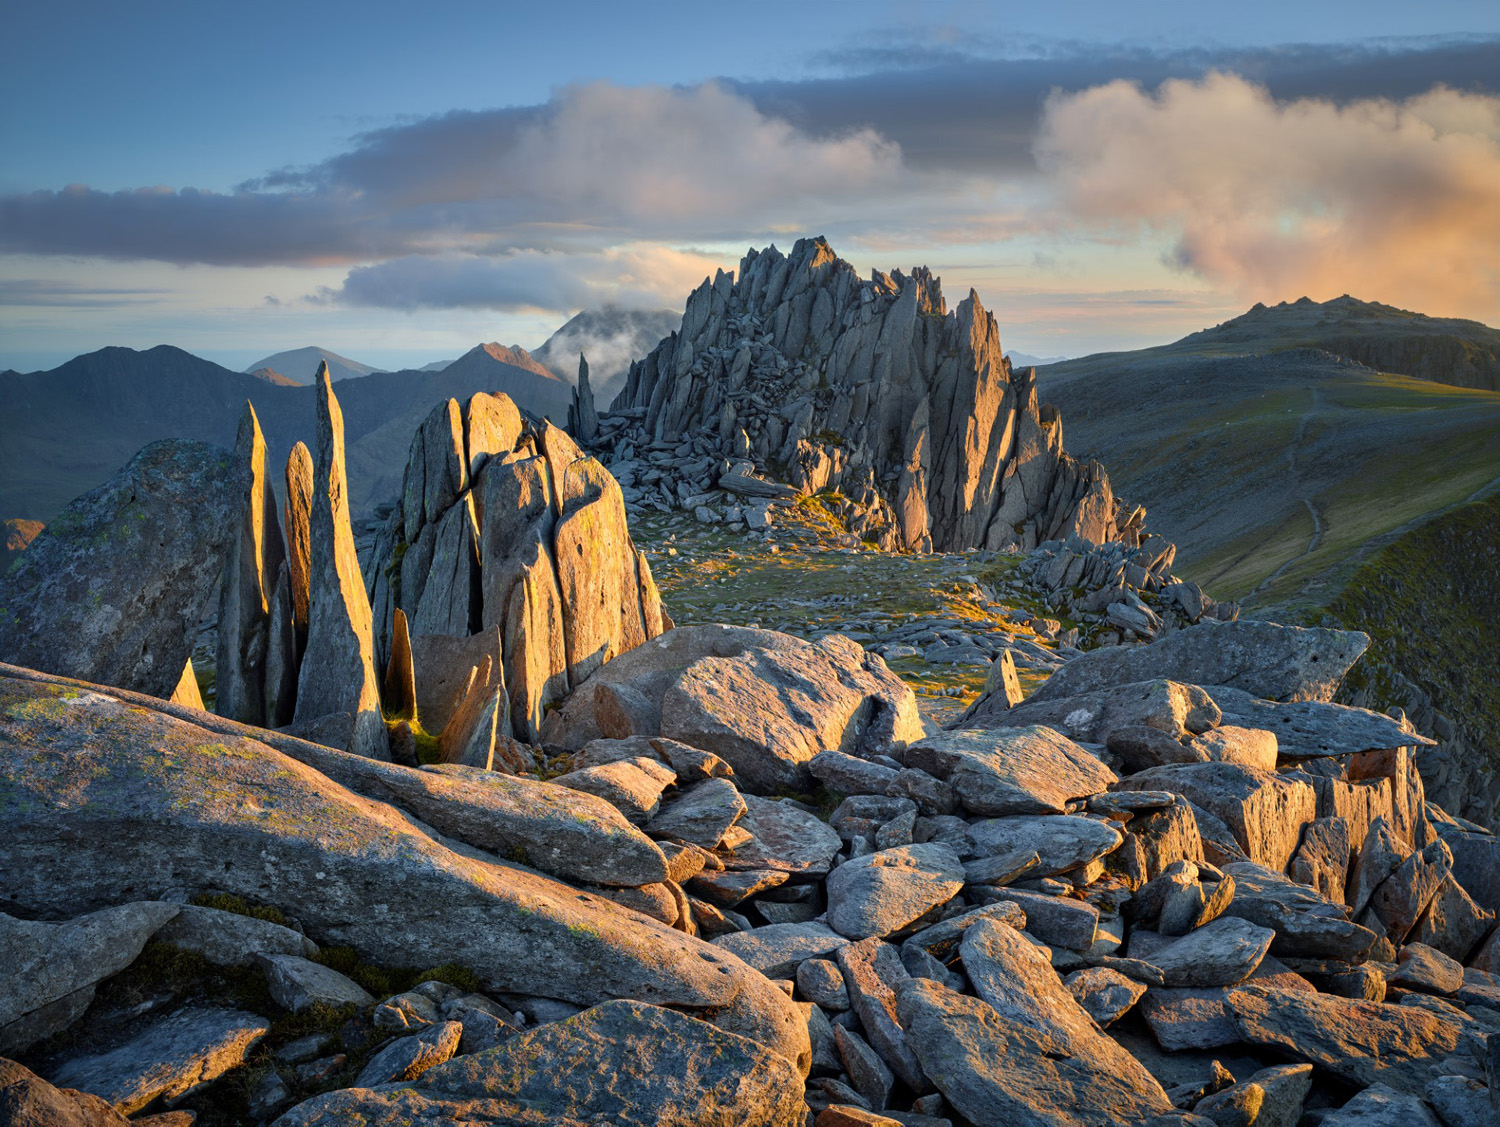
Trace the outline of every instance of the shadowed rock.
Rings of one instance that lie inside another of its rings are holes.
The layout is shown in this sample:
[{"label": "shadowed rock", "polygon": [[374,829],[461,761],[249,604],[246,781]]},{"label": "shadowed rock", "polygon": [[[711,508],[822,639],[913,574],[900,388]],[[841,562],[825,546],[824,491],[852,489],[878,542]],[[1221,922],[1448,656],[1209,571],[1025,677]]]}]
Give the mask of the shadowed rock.
[{"label": "shadowed rock", "polygon": [[244,481],[227,452],[199,441],[165,440],[148,445],[106,483],[72,501],[33,542],[0,581],[0,659],[48,672],[116,685],[166,699],[173,693],[209,608],[229,538],[238,532]]},{"label": "shadowed rock", "polygon": [[314,469],[312,457],[305,443],[299,442],[292,447],[286,464],[285,532],[293,619],[296,631],[296,652],[299,660],[306,647],[308,625],[311,576],[311,534]]}]

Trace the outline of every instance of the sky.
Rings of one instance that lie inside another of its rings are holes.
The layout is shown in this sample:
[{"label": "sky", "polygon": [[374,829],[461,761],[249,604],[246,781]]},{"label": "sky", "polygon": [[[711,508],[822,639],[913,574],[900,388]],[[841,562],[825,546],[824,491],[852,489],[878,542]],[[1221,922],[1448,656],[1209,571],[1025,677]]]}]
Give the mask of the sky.
[{"label": "sky", "polygon": [[973,288],[998,320],[1005,346],[1035,355],[1072,355],[1164,343],[1263,303],[1342,294],[1500,325],[1500,4],[1485,2],[1072,2],[576,3],[81,3],[57,0],[8,8],[0,60],[0,369],[40,370],[101,346],[173,344],[238,369],[277,351],[314,344],[377,366],[400,367],[458,355],[483,339],[534,347],[574,312],[603,305],[676,309],[707,274],[735,266],[746,249],[821,234],[862,271],[930,265],[954,304]]}]

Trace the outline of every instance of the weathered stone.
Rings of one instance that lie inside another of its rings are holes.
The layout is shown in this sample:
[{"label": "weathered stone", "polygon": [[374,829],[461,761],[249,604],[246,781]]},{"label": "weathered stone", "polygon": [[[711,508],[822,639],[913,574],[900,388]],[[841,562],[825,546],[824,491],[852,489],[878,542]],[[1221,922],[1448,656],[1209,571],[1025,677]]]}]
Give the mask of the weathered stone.
[{"label": "weathered stone", "polygon": [[871,938],[839,947],[834,953],[846,983],[852,1007],[870,1044],[880,1055],[894,1075],[915,1092],[926,1087],[925,1078],[898,1020],[895,990],[909,976],[896,949],[878,939]]},{"label": "weathered stone", "polygon": [[1171,805],[1131,818],[1127,838],[1138,842],[1141,848],[1145,874],[1148,879],[1159,874],[1175,862],[1184,860],[1196,863],[1205,860],[1205,850],[1199,830],[1199,820],[1193,807],[1182,798],[1174,796],[1175,800]]},{"label": "weathered stone", "polygon": [[1352,922],[1344,909],[1310,889],[1266,868],[1245,861],[1227,865],[1224,872],[1235,881],[1232,900],[1225,910],[1225,915],[1242,918],[1277,933],[1271,952],[1279,955],[1339,959],[1352,962],[1363,960],[1376,938],[1373,932]]},{"label": "weathered stone", "polygon": [[[999,1012],[985,1002],[956,993],[922,978],[903,982],[897,994],[899,1016],[926,1075],[961,1114],[974,1123],[1098,1124],[1102,1127],[1137,1123],[1171,1111],[1171,1104],[1158,1084],[1124,1052],[1099,1035],[1087,1042],[1074,1042]],[[1066,991],[1060,991],[1071,1007],[1078,1008]]]},{"label": "weathered stone", "polygon": [[355,1088],[367,1088],[381,1084],[414,1080],[431,1068],[452,1058],[458,1048],[463,1027],[459,1022],[449,1021],[432,1025],[413,1035],[396,1039],[386,1044],[367,1063],[354,1084]]},{"label": "weathered stone", "polygon": [[983,698],[967,715],[964,722],[986,727],[1005,726],[1046,725],[1075,739],[1091,743],[1105,743],[1118,731],[1130,731],[1142,726],[1159,730],[1173,739],[1208,731],[1220,722],[1220,710],[1201,687],[1165,680],[1151,680],[1099,689],[1074,696],[1046,699],[1032,698],[1010,709],[995,713]]},{"label": "weathered stone", "polygon": [[1088,967],[1068,975],[1063,981],[1085,1012],[1102,1028],[1106,1028],[1125,1014],[1147,991],[1147,986],[1116,971],[1103,967]]},{"label": "weathered stone", "polygon": [[1264,729],[1247,728],[1231,725],[1224,725],[1193,738],[1189,743],[1190,750],[1203,753],[1199,757],[1207,761],[1235,763],[1273,773],[1277,765],[1278,744],[1276,734]]},{"label": "weathered stone", "polygon": [[185,664],[177,685],[167,699],[172,703],[205,711],[205,704],[190,657]]},{"label": "weathered stone", "polygon": [[[1490,1090],[1480,1082],[1465,1076],[1449,1075],[1438,1077],[1429,1084],[1425,1092],[1427,1101],[1433,1108],[1444,1127],[1467,1127],[1472,1124],[1494,1123],[1500,1110],[1491,1099]],[[1402,1119],[1403,1127],[1409,1121]]]},{"label": "weathered stone", "polygon": [[884,795],[898,775],[897,769],[863,759],[838,751],[824,751],[809,761],[808,768],[812,776],[831,789],[845,795],[858,794]]},{"label": "weathered stone", "polygon": [[1481,906],[1490,911],[1500,912],[1500,838],[1493,834],[1462,832],[1450,835],[1445,839],[1453,855],[1453,877]]},{"label": "weathered stone", "polygon": [[1124,837],[1114,826],[1100,819],[1073,815],[1019,815],[976,822],[971,827],[970,832],[977,850],[988,855],[1035,852],[1039,858],[1038,866],[1030,873],[1034,877],[1054,875],[1088,863],[1119,847]]},{"label": "weathered stone", "polygon": [[965,809],[975,814],[990,815],[1063,813],[1071,800],[1104,791],[1118,778],[1092,754],[1048,727],[1025,727],[1018,730],[965,729],[944,731],[916,742],[904,753],[907,766],[924,770],[952,785]]},{"label": "weathered stone", "polygon": [[962,937],[967,928],[982,920],[994,919],[1020,931],[1028,925],[1024,910],[1018,903],[1003,901],[972,909],[949,917],[917,932],[906,939],[902,949],[912,948],[919,949],[945,963],[958,953]]},{"label": "weathered stone", "polygon": [[[509,701],[504,683],[501,664],[486,654],[475,669],[464,694],[438,736],[439,748],[442,762],[490,770],[495,764],[497,742],[509,729]],[[488,649],[499,648],[498,631],[493,631]]]},{"label": "weathered stone", "polygon": [[1322,1117],[1319,1127],[1439,1127],[1438,1122],[1421,1099],[1414,1095],[1396,1091],[1382,1083],[1374,1085],[1359,1093],[1338,1109]]},{"label": "weathered stone", "polygon": [[[760,1040],[805,1066],[807,1029],[787,996],[727,953],[525,870],[454,853],[388,806],[357,797],[313,769],[233,731],[240,727],[215,716],[212,731],[152,711],[133,695],[131,708],[92,690],[65,702],[59,688],[6,669],[0,677],[0,817],[9,832],[0,842],[4,903],[24,911],[87,911],[131,888],[144,895],[202,886],[208,873],[216,889],[284,907],[323,941],[377,954],[398,950],[414,964],[456,962],[471,968],[490,989],[529,993],[543,980],[550,996],[583,1004],[626,995],[699,1008],[715,1007],[715,1023]],[[41,745],[49,750],[41,762],[16,750]]]},{"label": "weathered stone", "polygon": [[420,635],[448,635],[462,638],[478,631],[481,626],[479,533],[473,493],[465,492],[440,514],[434,525],[430,559],[425,568],[425,578],[419,599],[409,606],[411,632]]},{"label": "weathered stone", "polygon": [[710,779],[686,789],[664,806],[647,827],[652,836],[677,839],[711,849],[720,842],[726,832],[747,810],[746,804],[733,783],[725,779]]},{"label": "weathered stone", "polygon": [[1411,848],[1396,837],[1389,818],[1380,816],[1371,823],[1367,834],[1362,840],[1347,886],[1347,902],[1353,915],[1357,918],[1364,912],[1377,888],[1400,867],[1402,863],[1411,853]]},{"label": "weathered stone", "polygon": [[1401,949],[1400,962],[1394,973],[1387,976],[1388,984],[1433,994],[1449,995],[1458,991],[1464,984],[1463,965],[1441,952],[1414,941]]},{"label": "weathered stone", "polygon": [[1148,961],[1162,970],[1168,987],[1217,987],[1235,985],[1250,977],[1270,948],[1275,932],[1236,917],[1221,917],[1151,954]]},{"label": "weathered stone", "polygon": [[226,966],[251,966],[261,954],[282,954],[309,957],[317,953],[317,945],[298,931],[272,922],[206,907],[182,905],[177,913],[156,934],[157,941],[202,954],[209,962]]},{"label": "weathered stone", "polygon": [[819,958],[804,960],[797,968],[795,975],[798,991],[822,1009],[843,1012],[851,1007],[847,988],[842,972],[835,962]]},{"label": "weathered stone", "polygon": [[106,1099],[125,1115],[133,1114],[160,1097],[170,1105],[244,1062],[255,1044],[271,1029],[268,1021],[251,1013],[193,1005],[176,1012],[145,1029],[123,1045],[103,1054],[71,1058],[54,1071],[50,1080],[59,1087],[80,1089]]},{"label": "weathered stone", "polygon": [[1208,761],[1205,750],[1190,745],[1160,729],[1144,725],[1132,725],[1118,728],[1110,732],[1105,742],[1108,751],[1122,760],[1125,772],[1129,774],[1171,764]]},{"label": "weathered stone", "polygon": [[15,1061],[0,1058],[0,1121],[20,1127],[125,1127],[130,1122],[106,1101],[89,1093],[57,1088]]},{"label": "weathered stone", "polygon": [[166,699],[172,694],[209,610],[228,541],[238,530],[244,479],[227,452],[208,444],[174,439],[151,443],[106,482],[68,503],[0,579],[0,660],[59,675],[114,685]]},{"label": "weathered stone", "polygon": [[271,643],[269,631],[273,590],[285,556],[274,491],[269,487],[266,445],[253,406],[247,402],[239,423],[233,458],[240,470],[241,493],[235,499],[238,512],[228,542],[221,575],[215,669],[216,712],[239,721],[259,725],[266,724],[267,666]]},{"label": "weathered stone", "polygon": [[256,961],[265,970],[268,987],[274,1000],[283,1007],[298,1012],[315,1005],[339,1006],[353,1004],[361,1007],[373,1004],[375,999],[356,983],[339,972],[299,956],[272,953],[258,956]]},{"label": "weathered stone", "polygon": [[1277,736],[1278,755],[1286,759],[1300,759],[1347,754],[1425,744],[1428,738],[1404,730],[1400,723],[1388,716],[1365,709],[1318,701],[1273,702],[1241,690],[1220,685],[1206,690],[1222,711],[1224,724],[1268,730]]},{"label": "weathered stone", "polygon": [[1251,861],[1279,871],[1285,869],[1300,840],[1303,826],[1314,819],[1317,801],[1313,788],[1307,783],[1289,781],[1276,775],[1235,764],[1214,762],[1158,767],[1121,779],[1120,788],[1132,790],[1167,790],[1181,795],[1220,818],[1234,834],[1237,843]]},{"label": "weathered stone", "polygon": [[147,941],[178,913],[177,905],[148,900],[105,909],[62,923],[32,922],[0,914],[0,963],[7,971],[0,979],[0,1052],[16,1052],[62,1028],[57,1019],[78,1017],[77,1006],[63,1006],[52,1021],[22,1023],[26,1016],[86,990],[85,1007],[94,985],[132,963]]},{"label": "weathered stone", "polygon": [[1391,876],[1379,885],[1371,896],[1369,912],[1376,918],[1393,944],[1401,944],[1431,903],[1446,880],[1451,870],[1452,856],[1446,844],[1440,839],[1420,852],[1407,857]]},{"label": "weathered stone", "polygon": [[1495,915],[1478,906],[1450,873],[1431,902],[1427,912],[1421,919],[1412,935],[1416,941],[1428,945],[1461,962],[1467,959],[1494,923]]},{"label": "weathered stone", "polygon": [[317,376],[318,444],[311,523],[311,564],[308,638],[299,673],[295,717],[298,722],[329,714],[349,712],[357,717],[348,750],[375,758],[387,758],[387,744],[375,671],[370,607],[356,556],[349,516],[342,413],[333,392],[325,361]]},{"label": "weathered stone", "polygon": [[787,882],[788,875],[785,871],[737,869],[723,872],[701,873],[689,881],[689,889],[692,893],[721,907],[733,907],[749,897]]},{"label": "weathered stone", "polygon": [[827,874],[842,844],[838,834],[825,823],[791,799],[774,800],[751,795],[741,795],[746,811],[737,824],[752,835],[751,841],[736,848],[735,863],[753,867],[777,869],[807,876],[822,876]]},{"label": "weathered stone", "polygon": [[290,450],[285,470],[285,538],[296,645],[295,650],[298,661],[305,650],[310,609],[312,503],[314,483],[314,467],[312,455],[305,443],[298,441]]},{"label": "weathered stone", "polygon": [[1396,1006],[1248,985],[1230,992],[1226,1002],[1245,1041],[1269,1047],[1321,1067],[1350,1084],[1363,1088],[1379,1082],[1401,1092],[1418,1093],[1441,1072],[1441,1059],[1454,1050],[1463,1035],[1459,1026],[1415,1007]]},{"label": "weathered stone", "polygon": [[556,785],[596,795],[615,806],[635,825],[644,825],[657,813],[663,791],[676,782],[676,772],[654,759],[638,757],[571,771],[551,780]]},{"label": "weathered stone", "polygon": [[1011,888],[985,888],[980,891],[984,898],[1017,905],[1025,914],[1025,928],[1043,942],[1076,951],[1086,951],[1093,947],[1098,931],[1099,911],[1095,906],[1085,901]]},{"label": "weathered stone", "polygon": [[418,702],[414,662],[408,621],[404,611],[398,607],[394,610],[391,640],[391,652],[382,692],[383,707],[387,715],[411,720],[418,717]]},{"label": "weathered stone", "polygon": [[784,978],[794,974],[804,960],[825,956],[846,944],[849,940],[820,922],[803,923],[775,924],[722,936],[713,941],[714,945],[730,952],[769,978]]},{"label": "weathered stone", "polygon": [[[443,635],[411,635],[410,642],[415,684],[416,714],[424,729],[433,734],[441,733],[472,687],[473,672],[487,660],[501,662],[500,644],[495,630],[487,629],[469,637],[459,638]],[[393,635],[393,662],[396,656],[395,639]]]},{"label": "weathered stone", "polygon": [[1355,631],[1288,627],[1250,619],[1225,623],[1201,624],[1179,630],[1145,647],[1107,647],[1084,654],[1053,674],[1030,699],[1051,700],[1119,685],[1165,677],[1201,686],[1228,686],[1271,700],[1330,700],[1343,677],[1369,644],[1368,636]]},{"label": "weathered stone", "polygon": [[506,394],[499,392],[480,392],[471,397],[463,410],[464,444],[468,471],[472,480],[492,456],[507,454],[515,449],[523,429],[522,417],[514,401]]},{"label": "weathered stone", "polygon": [[895,1081],[894,1076],[879,1054],[858,1034],[841,1024],[835,1024],[834,1037],[836,1049],[855,1092],[871,1107],[882,1109],[888,1105],[891,1090]]},{"label": "weathered stone", "polygon": [[1323,897],[1337,904],[1343,904],[1351,856],[1351,845],[1348,826],[1342,817],[1317,818],[1305,827],[1302,840],[1291,861],[1288,872],[1293,880],[1317,890]]},{"label": "weathered stone", "polygon": [[854,939],[886,936],[898,931],[933,908],[949,901],[964,886],[963,868],[957,856],[948,847],[932,843],[894,848],[852,859],[830,873],[827,884],[829,926],[840,933]]},{"label": "weathered stone", "polygon": [[969,885],[1007,885],[1036,869],[1041,860],[1035,850],[1017,850],[964,862],[965,879]]}]

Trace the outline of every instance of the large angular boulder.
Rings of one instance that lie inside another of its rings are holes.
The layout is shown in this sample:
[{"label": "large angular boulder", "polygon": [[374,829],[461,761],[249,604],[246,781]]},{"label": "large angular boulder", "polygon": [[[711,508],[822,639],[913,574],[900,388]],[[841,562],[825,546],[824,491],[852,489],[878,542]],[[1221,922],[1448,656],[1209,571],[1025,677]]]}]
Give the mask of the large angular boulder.
[{"label": "large angular boulder", "polygon": [[1310,784],[1239,764],[1219,762],[1168,765],[1139,772],[1121,781],[1120,789],[1169,792],[1180,795],[1219,818],[1228,827],[1249,860],[1277,871],[1284,871],[1300,843],[1303,828],[1316,817],[1316,793]]},{"label": "large angular boulder", "polygon": [[718,626],[677,628],[604,664],[547,719],[543,741],[575,751],[593,739],[664,736],[715,754],[730,765],[744,790],[768,792],[787,787],[804,791],[812,780],[806,764],[819,753],[830,750],[855,751],[868,744],[881,748],[919,738],[923,732],[912,692],[881,660],[842,636],[831,636],[815,643],[766,630]]},{"label": "large angular boulder", "polygon": [[1034,697],[1012,707],[1000,708],[1003,698],[993,695],[981,698],[961,722],[980,727],[1019,727],[1045,724],[1073,738],[1093,743],[1106,743],[1112,734],[1123,728],[1150,727],[1172,738],[1204,732],[1220,723],[1220,710],[1202,688],[1169,680],[1154,680],[1106,688],[1070,696],[1042,699]]},{"label": "large angular boulder", "polygon": [[0,1057],[0,1122],[28,1127],[128,1127],[130,1121],[99,1096],[75,1090],[57,1088],[19,1063]]},{"label": "large angular boulder", "polygon": [[731,956],[663,925],[519,867],[453,852],[392,807],[357,796],[318,772],[252,739],[209,730],[93,692],[0,676],[0,818],[8,828],[0,843],[0,866],[7,874],[0,906],[25,912],[87,912],[128,894],[157,897],[171,890],[224,891],[285,908],[321,940],[420,965],[456,962],[471,967],[490,988],[587,1004],[623,996],[699,1009],[716,1008],[715,1022],[763,1041],[805,1068],[808,1053],[806,1024],[783,993]]},{"label": "large angular boulder", "polygon": [[992,731],[978,728],[943,731],[921,739],[906,749],[905,763],[950,783],[967,811],[982,815],[1035,814],[1062,814],[1070,801],[1105,791],[1118,780],[1115,774],[1095,756],[1049,727],[1032,726]]},{"label": "large angular boulder", "polygon": [[238,529],[241,478],[228,452],[205,443],[172,439],[149,444],[109,480],[68,504],[0,579],[0,660],[60,675],[115,685],[165,699],[171,696],[210,608],[228,542]]},{"label": "large angular boulder", "polygon": [[933,908],[948,902],[964,886],[964,870],[956,854],[946,845],[931,843],[898,847],[852,859],[834,870],[827,883],[829,925],[841,934],[856,939],[887,936],[913,922]]},{"label": "large angular boulder", "polygon": [[108,908],[61,923],[20,920],[0,913],[0,963],[7,971],[0,979],[0,1052],[17,1052],[67,1026],[84,1012],[93,997],[95,985],[131,964],[148,940],[179,912],[177,905],[156,901],[145,901]]},{"label": "large angular boulder", "polygon": [[1131,683],[1166,678],[1202,686],[1229,686],[1272,701],[1329,701],[1345,674],[1369,645],[1369,636],[1356,631],[1290,627],[1250,619],[1224,623],[1204,623],[1176,631],[1146,646],[1098,648],[1066,664],[1049,678],[1029,700],[1053,700]]},{"label": "large angular boulder", "polygon": [[750,1040],[671,1010],[631,1001],[605,1003],[510,1038],[489,1051],[461,1056],[427,1070],[409,1087],[356,1088],[329,1093],[300,1104],[277,1120],[278,1127],[330,1127],[356,1122],[372,1127],[448,1123],[512,1127],[516,1125],[607,1123],[627,1127],[802,1127],[805,1117],[800,1074],[789,1062]]},{"label": "large angular boulder", "polygon": [[[1106,1066],[1114,1057],[1099,1058],[1049,1032],[1000,1012],[983,1000],[956,993],[928,979],[912,978],[897,988],[899,1018],[924,1072],[952,1106],[971,1122],[1126,1127],[1172,1112],[1172,1106],[1161,1086],[1138,1066],[1115,1071]],[[1091,1047],[1100,1048],[1107,1039],[1098,1034]]]}]

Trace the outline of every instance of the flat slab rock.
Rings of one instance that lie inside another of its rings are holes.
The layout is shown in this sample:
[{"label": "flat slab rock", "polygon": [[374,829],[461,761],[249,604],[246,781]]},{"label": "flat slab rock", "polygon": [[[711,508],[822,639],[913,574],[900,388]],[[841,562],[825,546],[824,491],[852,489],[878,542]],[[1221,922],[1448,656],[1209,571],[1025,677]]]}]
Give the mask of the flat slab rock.
[{"label": "flat slab rock", "polygon": [[1139,1068],[1120,1073],[1097,1069],[1095,1059],[1074,1056],[1055,1036],[1000,1013],[982,999],[959,994],[927,979],[914,978],[902,983],[897,992],[898,1015],[925,1074],[954,1108],[973,1123],[1012,1123],[1126,1127],[1174,1110],[1160,1086]]},{"label": "flat slab rock", "polygon": [[106,1053],[75,1058],[56,1069],[49,1080],[60,1088],[76,1088],[107,1100],[125,1115],[133,1114],[160,1097],[170,1104],[245,1062],[253,1046],[270,1031],[269,1020],[245,1011],[189,1006],[152,1025],[120,1047]]},{"label": "flat slab rock", "polygon": [[1379,1083],[1406,1094],[1420,1095],[1429,1083],[1445,1071],[1442,1060],[1454,1051],[1464,1035],[1460,1026],[1421,1008],[1353,1000],[1323,994],[1275,990],[1249,985],[1230,992],[1225,1001],[1245,1041],[1270,1048],[1321,1067],[1356,1087],[1364,1088]]},{"label": "flat slab rock", "polygon": [[905,763],[947,781],[957,793],[963,806],[973,814],[988,815],[1063,813],[1069,801],[1105,791],[1118,779],[1097,757],[1051,728],[1035,726],[1015,729],[969,728],[939,732],[910,746],[905,753]]},{"label": "flat slab rock", "polygon": [[370,1127],[434,1127],[455,1123],[517,1127],[607,1123],[621,1127],[802,1127],[805,1117],[802,1078],[795,1065],[757,1043],[671,1010],[624,1000],[604,1004],[512,1037],[489,1051],[459,1057],[429,1069],[409,1088],[338,1090],[302,1103],[279,1118],[276,1127],[340,1127],[354,1121]]},{"label": "flat slab rock", "polygon": [[828,922],[835,931],[854,939],[888,936],[919,918],[931,909],[952,899],[964,887],[964,869],[956,853],[947,846],[930,843],[892,848],[852,859],[835,869],[827,880]]},{"label": "flat slab rock", "polygon": [[1074,659],[1052,675],[1030,699],[1049,700],[1129,683],[1168,677],[1197,685],[1225,685],[1271,700],[1330,700],[1345,674],[1369,645],[1369,637],[1361,632],[1316,628],[1288,627],[1249,619],[1219,624],[1199,624],[1172,633],[1148,646],[1099,648]]},{"label": "flat slab rock", "polygon": [[1212,685],[1205,689],[1223,714],[1222,724],[1272,731],[1276,736],[1279,756],[1290,759],[1312,758],[1412,746],[1431,746],[1437,742],[1407,730],[1391,717],[1366,709],[1320,701],[1277,702],[1265,700],[1243,690],[1221,685]]},{"label": "flat slab rock", "polygon": [[729,866],[771,869],[810,876],[824,876],[831,870],[833,859],[842,847],[842,841],[835,830],[791,799],[770,799],[747,794],[742,796],[746,811],[736,825],[751,834],[753,840],[736,848]]},{"label": "flat slab rock", "polygon": [[799,966],[807,960],[824,957],[851,941],[820,922],[811,921],[804,923],[774,924],[721,936],[712,941],[714,945],[730,952],[769,978],[786,978],[795,975]]},{"label": "flat slab rock", "polygon": [[1039,859],[1038,865],[1027,873],[1028,877],[1049,876],[1064,872],[1103,856],[1119,847],[1124,840],[1121,832],[1103,820],[1079,815],[1017,815],[974,822],[969,831],[977,852],[985,856],[1035,852]]}]

